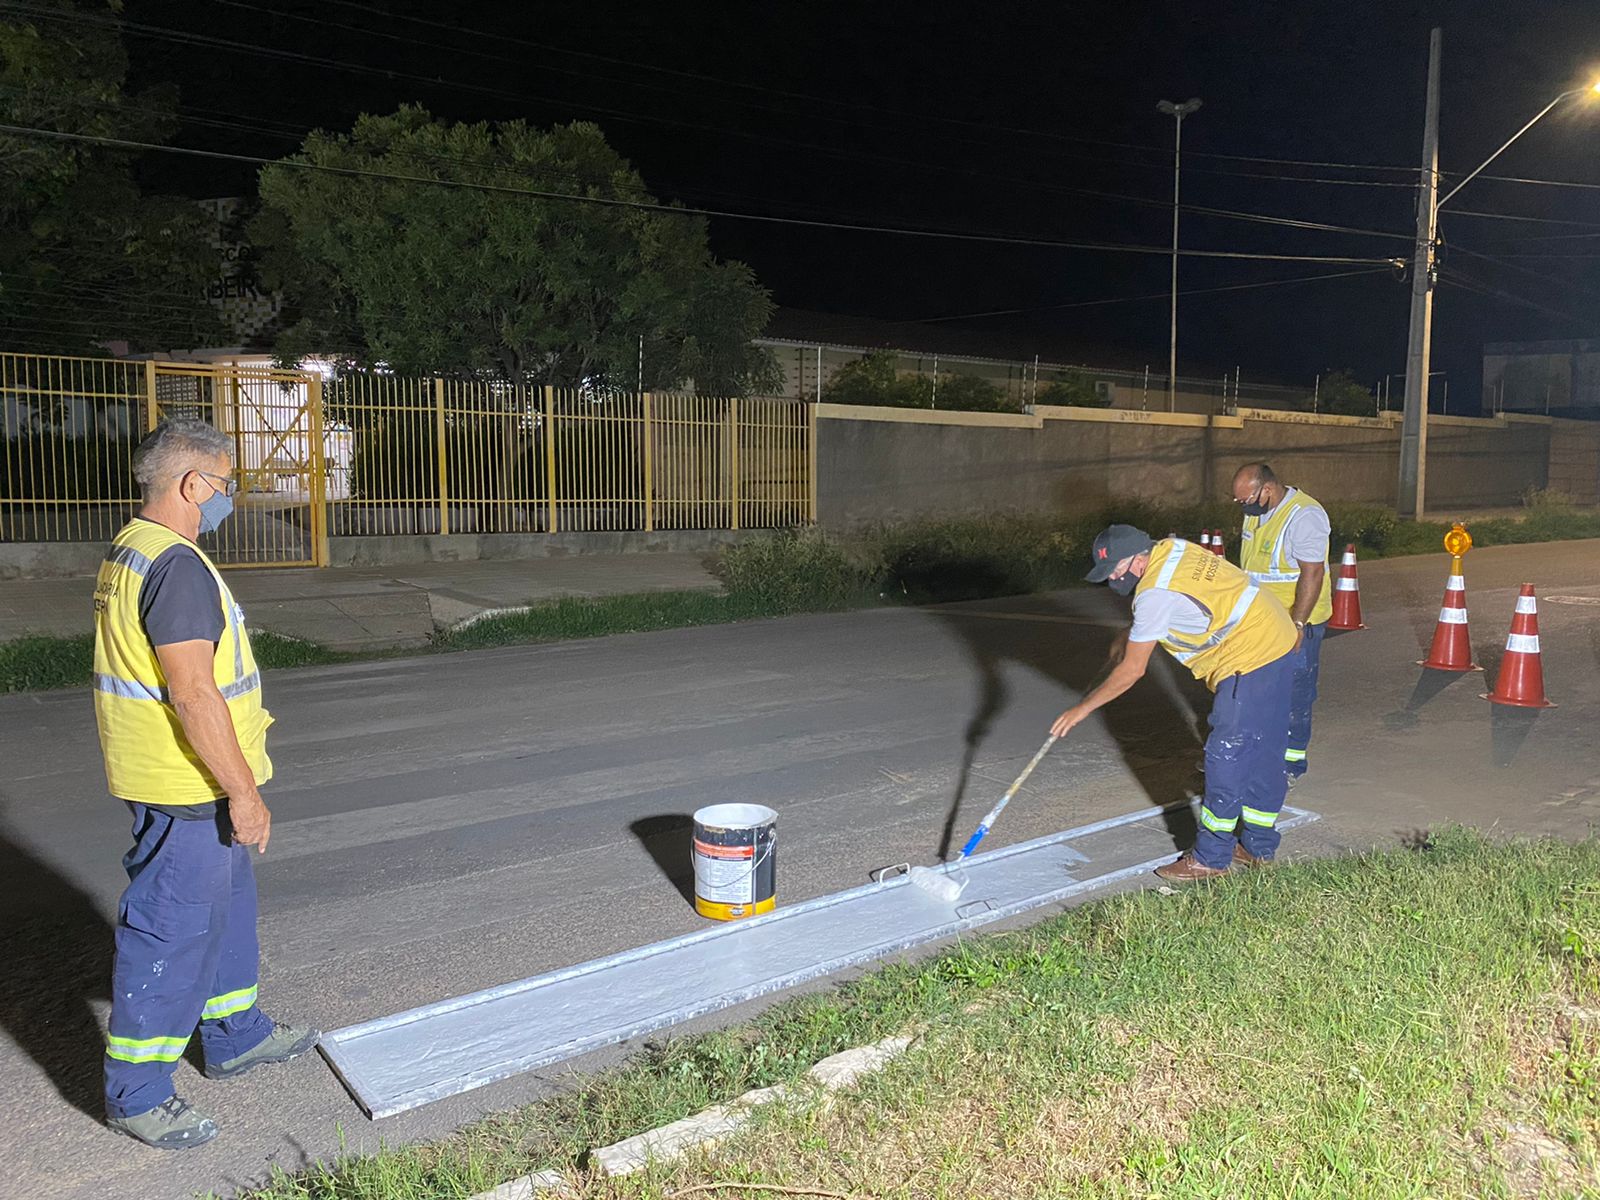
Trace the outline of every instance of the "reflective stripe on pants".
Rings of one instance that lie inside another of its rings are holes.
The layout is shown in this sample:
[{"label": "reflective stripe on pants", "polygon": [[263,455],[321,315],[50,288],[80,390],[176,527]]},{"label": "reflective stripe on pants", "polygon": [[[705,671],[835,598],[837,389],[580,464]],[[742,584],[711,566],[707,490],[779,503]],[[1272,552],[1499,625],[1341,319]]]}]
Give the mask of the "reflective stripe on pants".
[{"label": "reflective stripe on pants", "polygon": [[258,961],[256,889],[250,848],[233,844],[224,801],[216,818],[182,819],[132,803],[134,847],[123,859],[130,881],[120,903],[115,937],[112,1006],[104,1058],[106,1107],[110,1116],[131,1116],[153,1109],[173,1095],[172,1076],[198,1023],[207,1062],[222,1063],[245,1053],[270,1035],[272,1024],[255,1006]]},{"label": "reflective stripe on pants", "polygon": [[1218,686],[1209,720],[1211,731],[1205,747],[1205,794],[1194,854],[1201,864],[1222,870],[1230,865],[1236,839],[1252,856],[1272,858],[1281,837],[1274,826],[1287,792],[1284,762],[1293,671],[1292,655],[1287,655],[1252,672],[1226,679]]}]

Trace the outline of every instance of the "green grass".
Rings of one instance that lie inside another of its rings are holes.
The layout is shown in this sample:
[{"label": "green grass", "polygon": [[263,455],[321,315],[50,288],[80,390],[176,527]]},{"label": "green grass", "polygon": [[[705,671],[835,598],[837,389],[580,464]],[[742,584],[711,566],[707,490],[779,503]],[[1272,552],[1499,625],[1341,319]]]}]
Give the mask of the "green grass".
[{"label": "green grass", "polygon": [[[92,672],[94,639],[92,633],[69,637],[34,636],[0,643],[0,692],[35,691],[88,686]],[[250,635],[259,666],[265,669],[298,667],[346,661],[349,657],[308,642],[258,630]]]},{"label": "green grass", "polygon": [[[1159,537],[1172,530],[1194,538],[1202,528],[1234,528],[1237,506],[1220,502],[1181,507],[1125,502],[1074,519],[1016,515],[941,520],[883,527],[842,539],[813,532],[790,533],[734,545],[716,563],[724,592],[680,591],[552,601],[435,635],[430,651],[449,651],[657,630],[898,603],[930,603],[1026,594],[1080,585],[1094,535],[1113,520],[1136,524]],[[83,686],[89,681],[92,640],[82,637],[32,637],[0,644],[0,692]],[[1330,504],[1334,552],[1353,542],[1364,559],[1442,552],[1443,522],[1401,522],[1390,509]],[[1600,537],[1600,512],[1574,509],[1553,495],[1533,494],[1523,517],[1476,520],[1469,526],[1478,547]],[[395,656],[399,651],[344,654],[302,641],[262,632],[251,634],[258,658],[266,670]]]},{"label": "green grass", "polygon": [[87,685],[91,673],[94,639],[92,633],[71,637],[32,636],[0,643],[0,693],[20,691],[39,691]]},{"label": "green grass", "polygon": [[[874,1197],[1289,1197],[1600,1196],[1600,1024],[1582,1015],[1600,995],[1600,842],[1495,844],[1467,831],[1449,831],[1421,848],[1252,871],[1172,896],[1147,891],[1103,900],[1019,932],[980,938],[922,964],[889,966],[826,994],[789,1000],[745,1028],[673,1042],[568,1094],[481,1122],[438,1144],[388,1150],[274,1178],[255,1200],[412,1200],[465,1197],[533,1169],[569,1170],[586,1197],[656,1197],[707,1182],[737,1180]],[[711,1153],[618,1182],[584,1175],[584,1152],[729,1099],[747,1089],[797,1079],[817,1058],[912,1028],[921,1039],[884,1073],[828,1107],[802,1098],[763,1111],[752,1130]],[[1515,1165],[1517,1146],[1536,1134],[1558,1153],[1544,1172]]]}]

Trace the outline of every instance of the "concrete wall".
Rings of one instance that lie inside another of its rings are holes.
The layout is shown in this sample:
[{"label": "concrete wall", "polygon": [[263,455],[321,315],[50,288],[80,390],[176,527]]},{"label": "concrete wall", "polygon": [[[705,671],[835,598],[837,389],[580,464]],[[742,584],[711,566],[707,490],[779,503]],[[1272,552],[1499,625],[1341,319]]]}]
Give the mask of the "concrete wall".
[{"label": "concrete wall", "polygon": [[[818,410],[818,493],[820,523],[834,530],[901,519],[1006,511],[1081,512],[1119,495],[1179,504],[1223,497],[1235,468],[1254,459],[1268,460],[1281,475],[1325,500],[1393,504],[1398,472],[1398,427],[1395,419],[1327,417],[1243,409],[1237,417],[1044,408],[1029,416],[870,410],[823,405]],[[1531,419],[1489,420],[1435,417],[1429,421],[1428,505],[1437,511],[1516,505],[1527,487],[1546,487],[1557,423]]]}]

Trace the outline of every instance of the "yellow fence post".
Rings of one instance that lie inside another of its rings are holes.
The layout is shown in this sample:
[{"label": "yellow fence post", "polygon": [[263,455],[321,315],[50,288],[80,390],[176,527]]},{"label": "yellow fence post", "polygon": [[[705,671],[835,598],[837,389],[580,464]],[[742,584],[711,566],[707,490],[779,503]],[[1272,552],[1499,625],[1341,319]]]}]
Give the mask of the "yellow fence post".
[{"label": "yellow fence post", "polygon": [[643,432],[643,480],[644,502],[644,530],[650,533],[654,528],[653,493],[653,463],[652,398],[650,393],[644,392],[642,398]]},{"label": "yellow fence post", "polygon": [[159,422],[159,416],[157,394],[157,377],[155,360],[151,359],[144,363],[146,403],[146,431],[150,432],[154,430]]},{"label": "yellow fence post", "polygon": [[446,440],[445,401],[445,381],[441,378],[434,379],[435,408],[436,466],[439,497],[440,534],[449,535],[449,519],[448,460]]},{"label": "yellow fence post", "polygon": [[557,445],[554,409],[554,388],[547,384],[543,389],[545,416],[545,452],[547,507],[547,533],[557,532],[557,476],[556,459]]},{"label": "yellow fence post", "polygon": [[308,397],[307,413],[308,471],[308,488],[313,564],[318,567],[327,567],[330,561],[329,534],[329,512],[327,500],[327,472],[323,409],[323,381],[320,374],[313,372],[307,381]]},{"label": "yellow fence post", "polygon": [[729,446],[731,514],[731,529],[736,530],[740,529],[740,503],[739,402],[737,398],[729,398]]},{"label": "yellow fence post", "polygon": [[815,525],[818,519],[818,489],[817,472],[818,450],[817,444],[818,424],[817,408],[815,404],[805,405],[808,415],[808,438],[806,471],[807,475],[808,503],[808,518],[810,524]]}]

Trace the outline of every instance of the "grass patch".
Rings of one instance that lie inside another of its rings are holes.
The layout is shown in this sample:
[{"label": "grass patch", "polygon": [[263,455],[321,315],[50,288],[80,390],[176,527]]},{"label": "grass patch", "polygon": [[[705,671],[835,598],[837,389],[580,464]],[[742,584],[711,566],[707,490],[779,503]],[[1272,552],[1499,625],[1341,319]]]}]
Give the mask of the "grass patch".
[{"label": "grass patch", "polygon": [[763,605],[744,598],[702,591],[676,591],[593,598],[567,598],[485,618],[463,627],[438,633],[431,648],[440,651],[474,649],[513,644],[594,637],[706,625],[778,614]]},{"label": "grass patch", "polygon": [[[890,966],[828,994],[787,1001],[747,1028],[673,1042],[569,1094],[479,1123],[438,1144],[383,1151],[275,1179],[255,1200],[349,1200],[467,1196],[535,1168],[572,1170],[585,1197],[657,1197],[707,1181],[736,1180],[878,1197],[1363,1197],[1600,1195],[1600,1026],[1584,1015],[1600,993],[1600,842],[1496,842],[1455,830],[1418,849],[1342,858],[1247,873],[1170,897],[1148,891],[1104,900],[1016,933],[985,937],[915,966]],[[832,1106],[794,1101],[763,1112],[755,1129],[706,1156],[617,1182],[584,1177],[584,1152],[758,1087],[795,1079],[820,1057],[915,1026],[925,1034],[905,1057]]]},{"label": "grass patch", "polygon": [[0,693],[23,691],[38,691],[88,685],[92,669],[94,639],[92,634],[70,637],[32,636],[0,643]]},{"label": "grass patch", "polygon": [[[92,679],[94,640],[92,633],[75,636],[33,636],[0,643],[0,693],[87,687]],[[259,666],[266,670],[317,665],[347,661],[353,656],[338,653],[316,644],[263,631],[252,631],[250,638]]]}]

